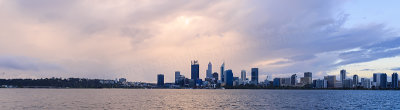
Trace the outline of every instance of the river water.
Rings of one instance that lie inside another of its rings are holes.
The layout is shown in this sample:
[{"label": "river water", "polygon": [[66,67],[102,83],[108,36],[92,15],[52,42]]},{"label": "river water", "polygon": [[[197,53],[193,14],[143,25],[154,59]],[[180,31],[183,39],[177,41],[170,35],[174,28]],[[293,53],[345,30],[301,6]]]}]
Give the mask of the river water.
[{"label": "river water", "polygon": [[242,109],[303,109],[307,110],[312,109],[400,109],[400,91],[384,90],[206,90],[202,89],[197,90],[181,89],[0,89],[0,110],[25,109],[49,109],[53,110],[72,109],[87,109],[91,110],[96,109],[138,109],[142,110],[153,109]]}]

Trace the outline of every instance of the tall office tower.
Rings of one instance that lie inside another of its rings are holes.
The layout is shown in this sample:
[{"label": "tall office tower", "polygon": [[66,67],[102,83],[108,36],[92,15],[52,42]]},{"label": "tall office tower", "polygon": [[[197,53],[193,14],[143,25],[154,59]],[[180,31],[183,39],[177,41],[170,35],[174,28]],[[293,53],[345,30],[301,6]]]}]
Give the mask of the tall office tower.
[{"label": "tall office tower", "polygon": [[397,73],[393,73],[392,76],[392,81],[391,88],[398,88],[398,74]]},{"label": "tall office tower", "polygon": [[242,82],[246,81],[246,71],[245,70],[241,70],[241,81],[244,81]]},{"label": "tall office tower", "polygon": [[281,83],[280,78],[274,78],[273,81],[273,86],[275,87],[279,87],[280,85],[280,81]]},{"label": "tall office tower", "polygon": [[304,77],[311,77],[312,79],[312,72],[304,72]]},{"label": "tall office tower", "polygon": [[356,87],[357,87],[359,82],[359,78],[358,75],[353,75],[353,79],[352,83],[353,81],[353,86]]},{"label": "tall office tower", "polygon": [[373,76],[373,84],[371,84],[377,88],[379,88],[381,84],[381,75],[386,74],[384,73],[374,73]]},{"label": "tall office tower", "polygon": [[221,74],[220,72],[221,77],[221,81],[223,84],[225,80],[224,75],[225,69],[224,71],[225,65],[224,61],[223,64],[222,63],[220,70],[221,68]]},{"label": "tall office tower", "polygon": [[371,88],[371,83],[370,79],[365,78],[361,78],[361,86],[364,88]]},{"label": "tall office tower", "polygon": [[342,83],[343,85],[343,82],[346,78],[346,70],[342,69],[344,70],[340,70],[340,80]]},{"label": "tall office tower", "polygon": [[297,81],[297,75],[295,74],[293,74],[290,79],[291,79],[291,85],[294,86],[296,85]]},{"label": "tall office tower", "polygon": [[314,80],[315,82],[315,88],[327,88],[327,82],[328,84],[327,80],[323,80],[319,79],[318,80]]},{"label": "tall office tower", "polygon": [[175,84],[178,84],[180,77],[181,77],[180,72],[181,71],[175,71]]},{"label": "tall office tower", "polygon": [[334,75],[327,75],[329,76],[324,76],[324,79],[327,80],[327,87],[330,88],[334,88],[335,86],[336,80],[336,76]]},{"label": "tall office tower", "polygon": [[387,88],[387,74],[385,73],[383,74],[381,74],[380,77],[380,88]]},{"label": "tall office tower", "polygon": [[212,74],[212,66],[211,62],[209,62],[208,67],[208,69],[206,71],[206,78],[212,78],[213,77]]},{"label": "tall office tower", "polygon": [[199,64],[197,60],[195,60],[191,62],[191,79],[193,79],[195,81],[199,79]]},{"label": "tall office tower", "polygon": [[353,88],[353,84],[352,79],[348,78],[350,79],[346,79],[342,82],[344,82],[342,87],[345,88]]},{"label": "tall office tower", "polygon": [[229,69],[225,71],[225,77],[226,75],[225,79],[226,77],[226,83],[225,81],[227,87],[228,86],[233,86],[233,74],[232,70]]},{"label": "tall office tower", "polygon": [[258,78],[259,80],[258,75],[258,68],[251,68],[251,80],[253,84],[257,85],[258,83]]},{"label": "tall office tower", "polygon": [[162,74],[158,74],[157,77],[157,86],[161,87],[164,86],[164,75]]}]

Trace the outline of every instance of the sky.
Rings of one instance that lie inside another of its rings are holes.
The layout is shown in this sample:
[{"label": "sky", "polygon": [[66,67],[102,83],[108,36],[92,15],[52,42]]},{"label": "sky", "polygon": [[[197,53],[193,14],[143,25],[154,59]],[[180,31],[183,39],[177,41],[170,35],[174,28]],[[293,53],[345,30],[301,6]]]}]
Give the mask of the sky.
[{"label": "sky", "polygon": [[321,78],[326,75],[338,75],[340,69],[346,69],[349,77],[355,73],[361,77],[372,78],[372,73],[383,72],[389,74],[400,71],[400,28],[399,1],[393,0],[382,1],[370,0],[306,0],[302,1],[280,0],[264,0],[244,1],[240,0],[218,1],[213,0],[191,1],[185,0],[163,1],[135,0],[32,0],[0,0],[0,78],[35,78],[58,77],[100,78],[105,79],[126,78],[130,81],[156,82],[156,74],[165,74],[165,81],[170,82],[174,81],[174,71],[180,71],[185,77],[190,77],[190,60],[198,60],[200,64],[200,78],[205,78],[208,61],[212,63],[214,72],[220,72],[219,68],[224,61],[225,68],[233,70],[235,76],[239,76],[241,70],[245,70],[249,73],[251,68],[259,68],[260,80],[264,80],[266,76],[275,77],[290,77],[291,73],[302,77],[304,72],[313,72],[313,78]]}]

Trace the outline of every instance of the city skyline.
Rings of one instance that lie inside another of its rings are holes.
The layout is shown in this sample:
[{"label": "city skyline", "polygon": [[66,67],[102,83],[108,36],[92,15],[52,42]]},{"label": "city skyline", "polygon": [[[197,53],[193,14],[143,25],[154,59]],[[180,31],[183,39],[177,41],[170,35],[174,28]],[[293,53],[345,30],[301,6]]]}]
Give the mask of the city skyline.
[{"label": "city skyline", "polygon": [[[400,72],[400,33],[400,16],[397,12],[399,1],[392,0],[385,2],[371,0],[359,1],[319,1],[315,0],[305,1],[241,1],[237,0],[227,1],[159,1],[155,2],[137,1],[100,1],[94,2],[78,0],[63,1],[59,0],[12,1],[0,0],[1,9],[0,14],[1,20],[0,33],[0,78],[25,78],[74,77],[107,79],[126,78],[131,81],[157,82],[156,75],[164,74],[165,82],[174,82],[175,70],[187,77],[191,76],[190,61],[197,60],[199,64],[198,70],[198,77],[203,79],[215,72],[221,75],[221,64],[225,64],[224,71],[230,69],[234,76],[241,77],[241,71],[246,70],[246,77],[251,79],[251,68],[258,68],[258,82],[264,81],[266,77],[289,77],[297,73],[312,72],[314,78],[323,78],[328,75],[334,75],[340,79],[340,69],[346,69],[347,78],[352,78],[355,73],[357,77],[372,79],[373,73],[387,73]],[[211,63],[211,69],[207,66]],[[211,71],[207,72],[208,67]]]}]

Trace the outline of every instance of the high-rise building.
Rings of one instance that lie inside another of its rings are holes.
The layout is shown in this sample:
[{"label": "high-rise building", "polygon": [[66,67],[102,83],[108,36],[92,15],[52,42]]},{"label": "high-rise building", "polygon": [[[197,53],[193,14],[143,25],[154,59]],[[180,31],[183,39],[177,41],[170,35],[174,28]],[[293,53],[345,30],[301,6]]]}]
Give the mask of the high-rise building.
[{"label": "high-rise building", "polygon": [[164,75],[162,74],[158,74],[157,77],[157,86],[161,87],[164,86]]},{"label": "high-rise building", "polygon": [[346,79],[346,70],[342,69],[341,71],[340,69],[340,80],[342,83],[343,85],[343,81]]},{"label": "high-rise building", "polygon": [[291,86],[291,78],[290,77],[288,78],[280,78],[280,86]]},{"label": "high-rise building", "polygon": [[241,70],[241,80],[244,81],[246,80],[246,70]]},{"label": "high-rise building", "polygon": [[212,66],[211,62],[209,62],[208,67],[208,69],[206,71],[206,78],[212,78],[213,77],[212,74]]},{"label": "high-rise building", "polygon": [[311,77],[303,77],[301,78],[300,79],[300,83],[304,85],[312,84],[312,80]]},{"label": "high-rise building", "polygon": [[398,88],[398,74],[397,73],[393,73],[392,76],[392,81],[391,88]]},{"label": "high-rise building", "polygon": [[327,87],[330,88],[334,88],[336,83],[336,76],[334,75],[327,75],[329,76],[324,76],[324,79],[327,80]]},{"label": "high-rise building", "polygon": [[180,73],[180,71],[175,71],[175,84],[178,84],[181,76]]},{"label": "high-rise building", "polygon": [[296,85],[297,81],[297,75],[295,74],[294,73],[291,77],[291,85],[294,86]]},{"label": "high-rise building", "polygon": [[[374,73],[373,76],[373,86],[375,86],[375,88],[386,88],[387,86],[387,77],[386,73]],[[383,78],[385,79],[382,79]],[[384,87],[381,87],[382,86]]]},{"label": "high-rise building", "polygon": [[353,86],[356,87],[358,86],[359,80],[359,79],[358,75],[353,75]]},{"label": "high-rise building", "polygon": [[258,68],[251,68],[251,78],[252,84],[253,84],[257,85],[258,83],[258,78],[259,80],[258,75]]},{"label": "high-rise building", "polygon": [[361,86],[364,88],[371,88],[371,83],[370,79],[365,78],[361,78]]},{"label": "high-rise building", "polygon": [[380,84],[379,88],[387,88],[387,74],[385,73],[383,74],[381,74],[380,77]]},{"label": "high-rise building", "polygon": [[347,79],[343,80],[343,88],[353,88],[353,82],[352,81],[354,80],[350,79]]},{"label": "high-rise building", "polygon": [[225,84],[227,85],[225,86],[233,86],[233,74],[232,70],[229,69],[225,71],[226,80]]},{"label": "high-rise building", "polygon": [[191,79],[195,81],[199,79],[199,64],[197,60],[195,60],[191,62]]},{"label": "high-rise building", "polygon": [[280,78],[274,78],[273,81],[273,86],[275,87],[279,87],[280,85],[280,81],[281,83]]},{"label": "high-rise building", "polygon": [[221,74],[220,72],[221,78],[221,82],[224,83],[225,79],[224,75],[225,69],[224,71],[225,65],[224,61],[220,68],[221,70]]},{"label": "high-rise building", "polygon": [[328,81],[326,80],[317,79],[319,80],[314,80],[315,82],[315,88],[327,88],[328,84]]},{"label": "high-rise building", "polygon": [[312,79],[312,72],[304,72],[304,77],[311,77]]}]

